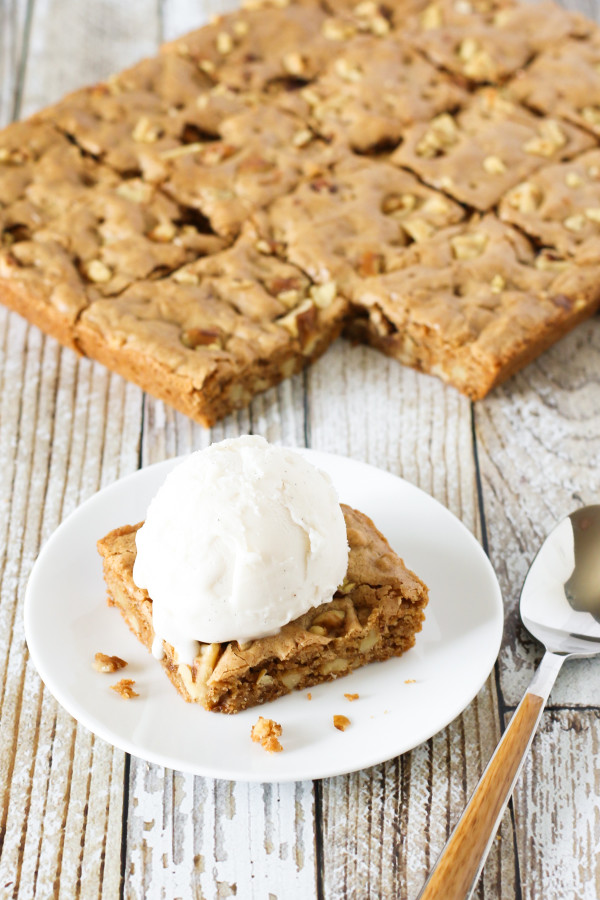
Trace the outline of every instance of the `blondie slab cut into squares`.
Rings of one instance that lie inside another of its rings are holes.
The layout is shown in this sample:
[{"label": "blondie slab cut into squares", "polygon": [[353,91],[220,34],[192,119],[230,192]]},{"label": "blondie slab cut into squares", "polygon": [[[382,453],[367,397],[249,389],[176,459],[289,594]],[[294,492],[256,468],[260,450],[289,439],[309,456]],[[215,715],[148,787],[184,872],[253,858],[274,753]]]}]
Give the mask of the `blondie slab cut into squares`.
[{"label": "blondie slab cut into squares", "polygon": [[[222,644],[202,644],[193,666],[179,664],[172,648],[164,642],[165,655],[162,664],[179,693],[189,702],[200,702],[206,709],[232,713],[274,699],[291,691],[334,679],[370,662],[398,656],[414,645],[416,633],[421,630],[428,597],[427,588],[415,574],[409,571],[368,517],[342,504],[350,548],[347,577],[330,602],[311,610],[283,627],[277,635],[240,645],[235,641]],[[136,554],[135,535],[140,525],[117,528],[97,543],[102,556],[109,604],[116,605],[134,634],[150,651],[154,637],[151,597],[133,583],[132,572]]]},{"label": "blondie slab cut into squares", "polygon": [[[505,0],[250,0],[251,7],[223,16],[101,84],[82,89],[0,134],[0,301],[75,351],[86,353],[204,424],[210,424],[317,357],[339,333],[347,316],[357,314],[351,333],[411,364],[437,374],[476,398],[556,339],[589,309],[590,295],[568,294],[562,324],[549,327],[542,287],[539,315],[541,331],[522,329],[519,304],[482,304],[508,342],[499,364],[494,355],[480,355],[471,383],[465,367],[464,317],[454,293],[439,292],[434,326],[414,328],[422,302],[410,293],[414,315],[387,314],[359,288],[367,279],[370,293],[410,263],[411,244],[426,241],[473,213],[495,211],[547,247],[546,272],[571,266],[571,283],[586,281],[593,267],[597,206],[580,195],[544,188],[544,170],[592,151],[600,134],[600,34],[593,24],[548,2],[532,7]],[[535,215],[521,205],[523,183],[547,192]],[[253,249],[240,253],[249,221],[260,231]],[[259,242],[267,262],[255,266]]]}]

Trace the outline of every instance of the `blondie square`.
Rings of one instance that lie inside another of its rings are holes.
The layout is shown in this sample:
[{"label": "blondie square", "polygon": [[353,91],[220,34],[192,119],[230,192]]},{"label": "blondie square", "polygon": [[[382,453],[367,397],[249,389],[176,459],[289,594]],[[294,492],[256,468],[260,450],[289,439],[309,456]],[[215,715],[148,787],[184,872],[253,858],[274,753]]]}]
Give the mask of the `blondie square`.
[{"label": "blondie square", "polygon": [[[274,699],[295,689],[301,689],[342,676],[367,663],[400,655],[414,645],[416,633],[421,630],[428,597],[427,588],[419,578],[407,568],[367,516],[342,504],[350,549],[347,576],[331,601],[311,610],[283,627],[277,635],[245,643],[203,644],[193,666],[179,664],[171,647],[163,642],[165,656],[161,664],[184,700],[201,703],[206,709],[232,713]],[[154,637],[151,597],[133,583],[132,572],[136,553],[135,542],[138,525],[117,528],[97,543],[102,556],[109,604],[116,606],[135,635],[150,651]]]},{"label": "blondie square", "polygon": [[573,260],[550,250],[537,248],[521,233],[489,214],[457,226],[405,251],[403,268],[361,282],[352,297],[363,313],[349,324],[350,333],[407,364],[454,384],[474,400],[483,397],[495,385],[500,383],[585,318],[594,313],[600,303],[600,263],[597,257],[588,258],[583,252]]},{"label": "blondie square", "polygon": [[572,157],[594,145],[588,134],[568,123],[551,118],[540,118],[507,99],[499,89],[483,88],[475,93],[469,103],[454,116],[445,112],[427,123],[417,123],[407,130],[403,142],[391,157],[391,161],[413,171],[427,183],[446,192],[457,200],[482,211],[490,210],[507,190],[544,165]]}]

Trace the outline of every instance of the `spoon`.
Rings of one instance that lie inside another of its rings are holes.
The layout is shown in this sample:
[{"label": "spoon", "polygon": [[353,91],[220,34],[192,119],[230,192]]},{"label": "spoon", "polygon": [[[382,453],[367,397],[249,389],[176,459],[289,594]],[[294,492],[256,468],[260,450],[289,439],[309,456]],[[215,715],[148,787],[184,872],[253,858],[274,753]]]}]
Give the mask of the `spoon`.
[{"label": "spoon", "polygon": [[545,654],[475,790],[417,900],[468,900],[472,895],[535,733],[548,697],[564,661],[570,658],[590,657],[600,653],[600,504],[578,509],[558,523],[543,543],[528,572],[520,596],[520,615],[525,626],[546,648]]}]

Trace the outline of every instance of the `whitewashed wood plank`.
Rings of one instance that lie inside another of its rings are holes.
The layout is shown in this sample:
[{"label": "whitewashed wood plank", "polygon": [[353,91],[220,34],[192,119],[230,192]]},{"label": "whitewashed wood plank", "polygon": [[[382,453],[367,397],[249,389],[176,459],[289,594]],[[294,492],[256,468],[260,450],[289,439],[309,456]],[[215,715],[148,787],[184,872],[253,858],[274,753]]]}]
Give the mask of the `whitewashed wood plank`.
[{"label": "whitewashed wood plank", "polygon": [[26,24],[31,5],[30,0],[8,0],[0,4],[0,127],[19,115],[20,93],[22,85],[23,59],[26,52],[27,36]]},{"label": "whitewashed wood plank", "polygon": [[217,898],[235,895],[247,898],[309,898],[315,894],[315,872],[313,862],[313,796],[311,784],[259,785],[198,778],[158,767],[140,765],[135,766],[128,826],[130,835],[126,872],[127,896],[134,898],[206,897]]},{"label": "whitewashed wood plank", "polygon": [[103,79],[146,56],[156,53],[160,31],[158,12],[155,3],[119,3],[114,0],[81,0],[36,0],[33,11],[31,38],[26,72],[22,114],[26,115],[59,99],[67,92]]},{"label": "whitewashed wood plank", "polygon": [[[492,752],[501,732],[493,676],[465,713],[427,743],[397,760],[361,773],[326,781],[322,783],[324,891],[326,897],[411,897],[417,893]],[[406,369],[368,349],[340,341],[307,374],[310,446],[359,458],[406,478],[436,497],[479,536],[480,526],[469,401],[438,381]],[[480,889],[480,898],[514,898],[516,870],[511,822],[508,818],[489,858]]]},{"label": "whitewashed wood plank", "polygon": [[[29,572],[40,546],[67,512],[99,486],[103,462],[97,451],[104,444],[104,457],[111,475],[136,467],[140,420],[140,397],[137,391],[137,426],[134,417],[135,405],[123,403],[134,391],[123,390],[120,401],[128,408],[130,426],[124,430],[118,445],[109,448],[98,435],[103,429],[111,376],[104,370],[59,349],[55,343],[11,314],[2,314],[9,336],[3,373],[10,373],[11,390],[2,392],[3,402],[12,394],[22,402],[13,405],[12,415],[7,402],[3,403],[0,431],[4,439],[7,429],[10,437],[0,441],[3,453],[2,468],[11,478],[2,488],[10,490],[7,542],[8,561],[3,570],[1,611],[4,620],[2,654],[4,692],[1,711],[0,769],[12,776],[2,782],[2,819],[5,835],[0,862],[0,883],[16,880],[23,897],[37,890],[41,896],[50,896],[56,884],[61,884],[61,862],[76,857],[77,865],[64,865],[69,886],[63,896],[74,896],[70,886],[107,839],[120,846],[120,815],[113,823],[119,835],[107,834],[106,823],[97,818],[87,821],[69,811],[89,806],[90,735],[77,744],[77,729],[72,719],[56,706],[27,659],[22,622],[22,597]],[[107,747],[93,775],[97,784],[103,780],[106,793],[111,789],[112,769],[120,765]],[[119,859],[113,856],[105,865],[107,880],[118,881]]]},{"label": "whitewashed wood plank", "polygon": [[355,347],[340,339],[307,373],[310,446],[363,460],[407,479],[430,493],[452,510],[476,535],[480,532],[469,402],[454,390],[446,388],[438,380],[415,372],[365,347]]},{"label": "whitewashed wood plank", "polygon": [[[476,405],[475,417],[491,558],[500,579],[507,610],[504,642],[501,654],[501,682],[504,699],[508,706],[517,705],[531,677],[534,665],[541,655],[540,646],[523,630],[518,615],[518,597],[527,569],[541,542],[556,521],[581,504],[600,502],[600,321],[597,317],[581,326],[482,403]],[[597,706],[599,702],[600,660],[589,660],[568,666],[561,674],[551,697],[552,704]]]},{"label": "whitewashed wood plank", "polygon": [[522,882],[522,900],[537,900],[541,898],[573,898],[577,900],[596,900],[600,895],[600,772],[598,766],[600,750],[600,711],[596,710],[552,710],[545,713],[529,759],[515,790],[515,811]]},{"label": "whitewashed wood plank", "polygon": [[185,0],[161,0],[162,40],[169,41],[210,21],[213,17],[238,8],[240,4],[239,0],[200,0],[200,2],[190,3]]}]

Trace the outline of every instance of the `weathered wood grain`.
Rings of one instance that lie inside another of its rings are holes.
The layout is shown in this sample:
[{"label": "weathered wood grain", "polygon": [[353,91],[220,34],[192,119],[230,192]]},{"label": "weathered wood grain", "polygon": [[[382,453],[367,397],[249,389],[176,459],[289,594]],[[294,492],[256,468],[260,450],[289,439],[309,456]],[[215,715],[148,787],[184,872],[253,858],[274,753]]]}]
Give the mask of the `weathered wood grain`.
[{"label": "weathered wood grain", "polygon": [[0,125],[3,125],[19,115],[24,63],[26,57],[28,42],[28,27],[32,3],[31,0],[8,0],[0,4]]},{"label": "weathered wood grain", "polygon": [[[597,316],[580,327],[482,403],[476,405],[475,418],[491,559],[500,579],[507,611],[504,643],[501,655],[501,681],[504,700],[510,707],[517,704],[531,677],[534,664],[541,654],[539,646],[525,631],[518,617],[518,597],[527,569],[544,537],[556,522],[579,505],[600,502],[600,321]],[[589,660],[568,666],[562,673],[551,696],[551,703],[562,705],[599,705],[600,660]]]},{"label": "weathered wood grain", "polygon": [[240,6],[239,0],[202,0],[198,3],[190,3],[185,0],[159,0],[161,29],[161,40],[166,41],[172,40],[187,32],[197,28],[215,16],[220,15],[228,11],[236,9]]},{"label": "weathered wood grain", "polygon": [[[495,685],[493,677],[463,715],[430,741],[400,759],[364,772],[322,782],[324,896],[329,897],[413,897],[418,891],[500,737]],[[480,527],[471,424],[471,411],[468,401],[432,378],[422,377],[365,348],[353,347],[341,340],[307,373],[310,445],[359,458],[409,479],[445,504],[477,535]],[[515,865],[510,817],[506,819],[500,842],[496,844],[487,864],[480,897],[509,898],[515,897]]]},{"label": "weathered wood grain", "polygon": [[[26,580],[38,550],[65,515],[102,484],[137,466],[141,404],[138,390],[120,382],[104,370],[59,349],[57,345],[11,314],[2,312],[1,333],[2,408],[0,422],[0,464],[3,472],[2,497],[5,553],[0,610],[2,621],[0,651],[3,690],[0,713],[2,724],[0,734],[1,808],[3,841],[0,859],[0,885],[10,884],[22,896],[77,896],[83,874],[101,876],[107,885],[119,883],[120,811],[123,780],[123,754],[97,742],[54,703],[28,660],[23,634],[22,603]],[[106,439],[111,408],[124,419],[124,427],[111,446]],[[114,803],[110,811],[105,801],[109,795]],[[85,808],[90,817],[78,815]],[[101,882],[95,883],[97,897]]]},{"label": "weathered wood grain", "polygon": [[515,811],[523,900],[596,900],[600,895],[600,855],[598,851],[600,824],[600,772],[598,766],[600,750],[600,710],[547,710],[530,756],[515,790]]},{"label": "weathered wood grain", "polygon": [[134,767],[128,828],[128,850],[126,868],[126,896],[133,898],[162,897],[207,897],[222,898],[235,895],[250,898],[313,897],[315,893],[313,810],[312,784],[308,783],[277,785],[246,784],[195,777],[140,763]]}]

